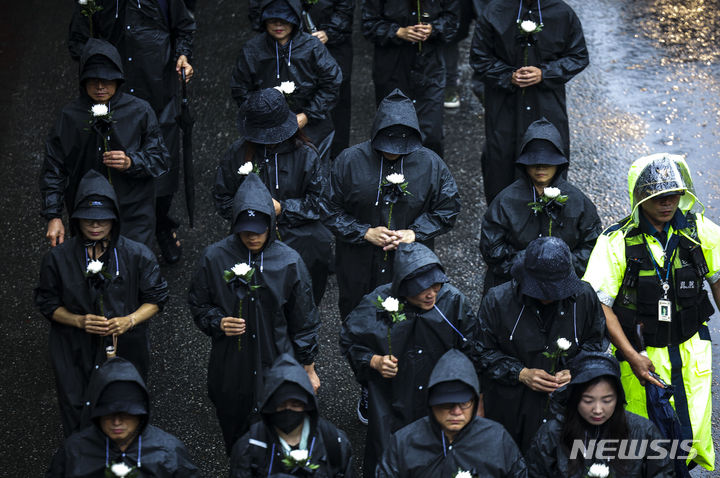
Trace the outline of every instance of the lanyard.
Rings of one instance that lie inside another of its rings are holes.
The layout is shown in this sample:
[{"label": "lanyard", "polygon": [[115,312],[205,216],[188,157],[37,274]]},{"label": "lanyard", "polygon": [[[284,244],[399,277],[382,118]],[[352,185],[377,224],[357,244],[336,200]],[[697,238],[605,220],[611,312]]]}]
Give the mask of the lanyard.
[{"label": "lanyard", "polygon": [[677,249],[677,243],[672,248],[669,258],[667,256],[667,249],[675,235],[673,231],[667,239],[663,252],[663,256],[665,257],[664,264],[666,271],[665,280],[662,279],[661,270],[648,244],[644,233],[642,234],[644,243],[649,254],[664,293],[664,297],[666,300],[669,287],[669,276],[672,264],[673,258]]}]

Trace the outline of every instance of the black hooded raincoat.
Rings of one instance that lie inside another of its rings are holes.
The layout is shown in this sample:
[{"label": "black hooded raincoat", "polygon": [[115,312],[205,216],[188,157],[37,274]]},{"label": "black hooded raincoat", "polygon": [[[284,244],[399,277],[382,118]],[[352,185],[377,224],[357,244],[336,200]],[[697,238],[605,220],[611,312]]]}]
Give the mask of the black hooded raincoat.
[{"label": "black hooded raincoat", "polygon": [[89,419],[104,389],[113,382],[122,381],[133,382],[139,385],[145,392],[146,409],[150,412],[150,401],[145,383],[131,363],[121,358],[110,359],[98,369],[91,380],[88,399],[83,412],[83,428],[69,437],[55,455],[45,478],[104,478],[107,465],[121,462],[137,470],[142,478],[194,478],[199,476],[199,471],[192,461],[183,443],[174,436],[154,426],[149,424],[149,412],[141,421],[139,434],[123,453],[116,444],[105,435],[97,423]]},{"label": "black hooded raincoat", "polygon": [[483,384],[485,416],[502,423],[521,448],[525,452],[548,411],[548,394],[534,391],[519,381],[519,373],[524,368],[538,368],[550,372],[553,361],[541,354],[557,352],[557,339],[564,338],[571,342],[571,346],[559,360],[556,372],[567,368],[567,362],[581,350],[594,351],[604,351],[605,320],[599,301],[591,286],[584,281],[581,293],[543,306],[540,302],[519,293],[517,281],[513,280],[489,290],[483,299],[478,313],[481,329],[479,335],[480,359],[483,369]]},{"label": "black hooded raincoat", "polygon": [[[483,218],[480,240],[480,250],[488,268],[484,283],[485,293],[490,288],[511,280],[510,272],[513,260],[519,251],[524,250],[531,241],[539,237],[550,235],[549,225],[550,217],[545,213],[535,213],[528,204],[538,199],[533,183],[522,164],[516,164],[519,178],[509,186],[500,192],[490,205]],[[583,276],[591,252],[597,238],[602,231],[602,225],[595,206],[589,198],[578,188],[564,179],[561,174],[568,168],[567,163],[559,166],[550,186],[560,189],[561,194],[569,196],[565,204],[557,204],[553,207],[552,236],[558,237],[566,243],[572,252],[575,271],[578,277]],[[547,122],[538,121],[529,127],[524,137],[520,151],[533,139],[544,139],[550,141],[561,151],[563,150],[561,139],[556,128]]]},{"label": "black hooded raincoat", "polygon": [[[42,202],[42,215],[48,220],[62,217],[63,203],[70,214],[75,203],[78,185],[84,174],[91,169],[97,170],[110,179],[118,197],[123,236],[151,246],[155,225],[155,189],[154,180],[167,172],[170,160],[155,115],[147,102],[124,93],[119,88],[109,101],[108,108],[113,120],[108,131],[104,123],[93,118],[91,110],[94,103],[85,90],[84,82],[80,80],[80,97],[64,106],[47,140],[44,161],[39,180]],[[95,39],[88,41],[80,59],[80,79],[83,75],[86,63],[92,56],[99,55],[111,61],[121,73],[123,68],[118,51],[106,42]],[[108,168],[103,163],[104,142],[103,137],[107,133],[109,150],[123,150],[132,162],[131,167],[125,171]]]},{"label": "black hooded raincoat", "polygon": [[[373,77],[376,103],[380,104],[383,98],[397,88],[409,97],[415,105],[425,145],[439,155],[443,155],[443,103],[445,83],[445,62],[442,47],[456,37],[460,22],[460,5],[458,0],[419,1],[421,12],[418,16],[416,1],[380,0],[365,0],[362,6],[362,29],[364,37],[374,44]],[[432,30],[429,39],[421,44],[408,42],[399,38],[396,34],[399,28],[415,25],[421,22],[431,24]]]},{"label": "black hooded raincoat", "polygon": [[[134,312],[144,303],[156,304],[161,310],[168,298],[168,288],[155,257],[146,246],[117,234],[117,220],[113,227],[113,236],[105,254],[98,259],[105,263],[104,271],[110,278],[98,274],[98,283],[86,277],[88,258],[84,240],[77,225],[77,220],[70,220],[74,236],[49,251],[42,259],[38,285],[34,293],[35,303],[39,310],[50,322],[50,358],[54,370],[64,432],[67,436],[78,428],[81,410],[86,401],[86,391],[92,372],[106,360],[105,346],[112,345],[112,338],[89,334],[85,330],[62,324],[51,318],[57,308],[63,306],[72,313],[81,315],[94,314],[110,318],[126,316]],[[131,361],[143,377],[147,377],[149,365],[149,321],[144,321],[118,337],[118,355]],[[80,184],[76,197],[76,205],[93,195],[105,196],[113,200],[117,212],[118,206],[114,191],[105,178],[91,170]]]},{"label": "black hooded raincoat", "polygon": [[[179,82],[175,69],[177,60],[183,54],[191,61],[193,40],[196,26],[194,19],[182,0],[94,0],[103,9],[93,15],[93,35],[113,43],[120,53],[126,74],[125,91],[147,101],[157,116],[165,143],[170,153],[171,161],[169,173],[157,181],[157,197],[173,194],[178,189],[180,138],[180,129],[176,119],[180,112],[178,96]],[[81,13],[82,7],[76,3],[70,27],[68,43],[71,57],[77,60],[81,55],[83,46],[90,36],[88,18]]]},{"label": "black hooded raincoat", "polygon": [[[240,108],[250,92],[278,86],[283,82],[293,81],[295,88],[294,92],[286,97],[291,110],[296,114],[305,113],[308,118],[308,122],[303,131],[321,153],[321,158],[325,159],[332,139],[333,125],[330,113],[337,101],[339,90],[343,77],[339,66],[322,43],[296,25],[288,42],[282,46],[266,32],[261,33],[249,40],[243,47],[237,59],[231,80],[231,93]],[[302,7],[299,0],[285,0],[300,20]],[[262,11],[275,0],[263,0],[260,7]]]},{"label": "black hooded raincoat", "polygon": [[[482,164],[486,203],[490,203],[495,196],[515,179],[514,163],[522,137],[530,124],[544,116],[560,130],[565,158],[570,158],[569,128],[564,85],[589,64],[589,58],[580,21],[570,7],[563,0],[541,0],[539,12],[536,0],[522,0],[520,20],[531,20],[540,26],[542,16],[543,31],[526,36],[522,33],[517,22],[519,1],[495,0],[485,7],[477,22],[470,52],[470,65],[476,73],[483,78],[485,86],[485,124],[486,140],[482,156]],[[539,67],[542,72],[542,82],[524,89],[511,84],[512,72],[526,65]]]},{"label": "black hooded raincoat", "polygon": [[[328,478],[339,477],[352,478],[352,452],[350,443],[345,433],[323,418],[319,416],[319,404],[311,386],[306,372],[291,355],[283,354],[276,359],[266,376],[260,404],[260,410],[265,408],[272,396],[283,383],[289,382],[301,386],[311,399],[312,410],[309,410],[311,430],[308,440],[309,461],[320,467],[311,475],[315,478]],[[263,420],[251,425],[250,430],[237,441],[233,448],[230,466],[230,478],[238,478],[273,477],[290,471],[282,464],[284,454],[276,431],[263,414]]]},{"label": "black hooded raincoat", "polygon": [[[449,231],[454,225],[460,210],[459,194],[454,178],[443,161],[429,149],[423,148],[392,161],[385,159],[381,152],[374,150],[369,140],[345,150],[333,163],[330,196],[328,202],[329,216],[325,224],[336,235],[336,270],[339,289],[339,305],[341,317],[346,317],[366,294],[381,284],[392,282],[394,251],[388,253],[366,241],[364,235],[370,227],[387,226],[391,203],[384,200],[381,191],[382,182],[389,174],[399,173],[404,175],[410,195],[401,196],[393,206],[390,230],[410,229],[415,232],[416,240],[432,249],[436,237]],[[396,89],[380,106],[376,114],[372,130],[372,139],[382,129],[392,125],[405,125],[419,132],[416,114],[411,101]]]},{"label": "black hooded raincoat", "polygon": [[[331,254],[332,235],[320,221],[322,209],[321,201],[327,190],[327,178],[322,174],[320,162],[316,150],[311,146],[300,143],[293,137],[277,145],[272,152],[261,146],[256,147],[251,162],[258,167],[260,177],[274,199],[280,202],[282,209],[277,221],[279,238],[299,253],[311,274],[315,304],[319,304],[325,291]],[[243,139],[239,139],[231,145],[221,160],[217,170],[213,193],[216,209],[223,218],[231,220],[233,199],[236,191],[246,176],[238,173],[238,169],[245,163],[247,145]]]},{"label": "black hooded raincoat", "polygon": [[[205,248],[190,286],[188,302],[195,322],[199,329],[213,339],[208,368],[208,384],[209,396],[215,406],[228,453],[236,440],[246,432],[257,413],[264,373],[281,353],[292,353],[301,365],[313,364],[318,351],[319,316],[313,301],[310,275],[298,253],[284,243],[275,240],[276,220],[271,196],[257,175],[251,174],[242,182],[235,196],[233,207],[234,220],[245,210],[251,209],[270,216],[270,233],[263,249],[257,253],[250,253],[237,233]],[[238,263],[246,263],[255,270],[248,287],[237,279],[226,284],[222,274]],[[226,336],[220,327],[222,317],[239,317],[246,319],[246,333],[239,336]]]},{"label": "black hooded raincoat", "polygon": [[[353,54],[352,33],[355,0],[316,0],[311,4],[306,1],[302,1],[302,7],[308,14],[318,31],[324,31],[328,38],[325,46],[340,68],[342,73],[342,81],[337,102],[332,112],[335,134],[331,156],[336,157],[341,151],[349,146],[351,114],[351,83]],[[261,0],[249,0],[249,17],[254,29],[261,32],[265,31],[264,25],[260,23],[260,10]]]},{"label": "black hooded raincoat", "polygon": [[[434,309],[426,311],[413,306],[397,293],[401,283],[419,268],[432,264],[441,265],[436,255],[420,244],[401,244],[396,254],[392,283],[380,286],[365,297],[344,322],[340,334],[340,350],[346,356],[357,378],[368,390],[368,430],[365,459],[366,476],[370,476],[387,445],[392,433],[427,414],[427,382],[436,363],[445,352],[452,348],[461,349],[470,359],[476,359],[475,344],[479,326],[468,299],[450,283],[444,283],[438,293]],[[389,333],[392,353],[398,360],[398,373],[393,379],[387,379],[370,366],[372,355],[389,355]],[[404,303],[407,320],[392,324],[388,314],[380,310],[375,303],[379,295],[383,299],[394,297]]]},{"label": "black hooded raincoat", "polygon": [[[451,444],[447,441],[440,425],[433,416],[432,411],[425,408],[426,416],[397,431],[392,437],[379,465],[375,476],[379,478],[426,478],[453,477],[459,471],[469,471],[474,476],[485,478],[527,478],[526,468],[521,454],[510,436],[504,428],[496,422],[476,416],[476,407],[473,411],[472,419],[455,437]],[[475,370],[458,350],[450,350],[439,359],[432,372],[427,388],[431,388],[439,383],[449,381],[460,381],[473,388],[476,395],[476,404],[479,397],[479,388]]]}]

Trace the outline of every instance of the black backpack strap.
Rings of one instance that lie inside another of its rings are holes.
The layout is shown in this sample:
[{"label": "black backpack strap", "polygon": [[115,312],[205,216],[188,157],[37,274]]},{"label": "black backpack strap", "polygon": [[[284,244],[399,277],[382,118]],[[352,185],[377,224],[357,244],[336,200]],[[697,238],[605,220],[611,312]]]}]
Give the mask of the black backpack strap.
[{"label": "black backpack strap", "polygon": [[333,473],[332,477],[340,478],[344,477],[344,469],[342,461],[342,454],[341,445],[342,439],[338,433],[336,427],[324,419],[320,418],[319,417],[317,427],[319,432],[322,437],[326,450],[328,463]]},{"label": "black backpack strap", "polygon": [[[251,427],[251,431],[257,432],[255,433],[250,433],[248,450],[251,457],[251,468],[256,472],[264,469],[269,461],[268,456],[271,452],[273,443],[268,441],[268,435],[266,432],[265,426],[261,424],[261,426]],[[257,430],[252,430],[254,427]]]}]

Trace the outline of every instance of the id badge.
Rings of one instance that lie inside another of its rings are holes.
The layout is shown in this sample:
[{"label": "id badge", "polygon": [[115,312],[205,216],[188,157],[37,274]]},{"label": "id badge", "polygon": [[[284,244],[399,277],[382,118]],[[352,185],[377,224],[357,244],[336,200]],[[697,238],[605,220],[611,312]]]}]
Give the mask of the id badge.
[{"label": "id badge", "polygon": [[671,322],[672,309],[671,308],[673,303],[669,300],[663,299],[658,300],[658,320],[661,322]]}]

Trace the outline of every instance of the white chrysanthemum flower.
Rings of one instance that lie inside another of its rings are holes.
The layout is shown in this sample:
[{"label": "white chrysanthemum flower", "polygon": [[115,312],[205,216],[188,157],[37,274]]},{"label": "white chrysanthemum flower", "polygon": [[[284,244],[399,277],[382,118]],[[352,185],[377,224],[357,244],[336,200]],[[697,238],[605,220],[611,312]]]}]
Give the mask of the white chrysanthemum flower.
[{"label": "white chrysanthemum flower", "polygon": [[471,473],[468,471],[458,471],[454,478],[473,478]]},{"label": "white chrysanthemum flower", "polygon": [[528,20],[524,20],[520,25],[520,27],[524,32],[528,33],[532,33],[537,29],[537,25],[535,22]]},{"label": "white chrysanthemum flower", "polygon": [[297,449],[299,450],[291,450],[290,453],[291,458],[297,462],[303,462],[308,459],[308,451],[306,450],[301,450]]},{"label": "white chrysanthemum flower", "polygon": [[103,262],[98,260],[91,260],[87,265],[87,273],[92,274],[96,274],[100,272],[102,270],[103,266]]},{"label": "white chrysanthemum flower", "polygon": [[253,163],[249,161],[245,163],[237,170],[238,174],[243,175],[247,175],[251,173],[253,169]]},{"label": "white chrysanthemum flower", "polygon": [[116,463],[111,466],[111,469],[112,473],[118,477],[122,478],[129,474],[132,470],[131,468],[124,463]]},{"label": "white chrysanthemum flower", "polygon": [[609,471],[610,471],[608,466],[604,464],[594,463],[596,464],[591,465],[590,470],[589,468],[588,476],[594,478],[607,478],[609,475]]},{"label": "white chrysanthemum flower", "polygon": [[97,117],[106,116],[108,113],[108,109],[107,105],[103,104],[94,104],[91,109],[93,116]]},{"label": "white chrysanthemum flower", "polygon": [[82,6],[87,5],[88,1],[89,0],[78,0],[79,6],[80,4]]},{"label": "white chrysanthemum flower", "polygon": [[239,263],[232,267],[232,272],[237,276],[245,276],[252,269],[248,264],[244,263]]},{"label": "white chrysanthemum flower", "polygon": [[398,299],[391,297],[387,297],[382,303],[383,308],[387,311],[390,312],[397,312],[399,309],[399,303]]},{"label": "white chrysanthemum flower", "polygon": [[563,351],[564,351],[568,350],[571,346],[571,342],[568,340],[564,338],[559,338],[556,343],[558,348]]},{"label": "white chrysanthemum flower", "polygon": [[543,194],[548,197],[548,198],[553,199],[557,197],[561,194],[561,190],[559,188],[551,187],[547,187],[543,189]]},{"label": "white chrysanthemum flower", "polygon": [[401,184],[405,182],[405,179],[403,174],[395,173],[389,174],[391,175],[386,176],[386,179],[389,183],[394,184]]},{"label": "white chrysanthemum flower", "polygon": [[291,81],[287,81],[285,82],[281,82],[280,86],[273,87],[282,93],[286,95],[292,94],[295,90],[295,83]]}]

